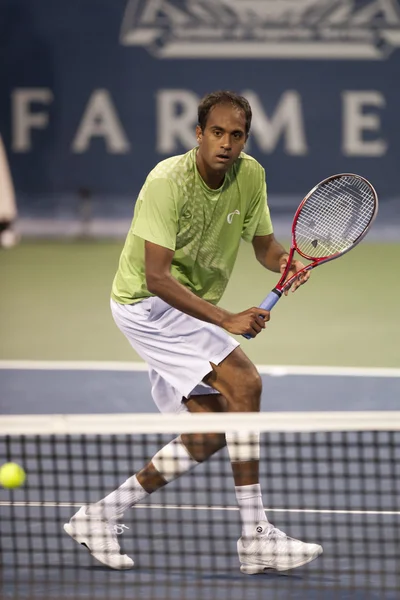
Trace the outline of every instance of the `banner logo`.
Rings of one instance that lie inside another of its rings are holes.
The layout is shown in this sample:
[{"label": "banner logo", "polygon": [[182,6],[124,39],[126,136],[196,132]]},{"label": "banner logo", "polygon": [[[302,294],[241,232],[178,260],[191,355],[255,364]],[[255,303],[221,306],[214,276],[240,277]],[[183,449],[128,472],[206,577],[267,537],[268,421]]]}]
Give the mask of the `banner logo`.
[{"label": "banner logo", "polygon": [[121,31],[121,44],[128,46],[143,46],[156,58],[229,59],[245,58],[254,59],[337,59],[380,60],[387,58],[395,48],[400,47],[400,0],[128,0]]}]

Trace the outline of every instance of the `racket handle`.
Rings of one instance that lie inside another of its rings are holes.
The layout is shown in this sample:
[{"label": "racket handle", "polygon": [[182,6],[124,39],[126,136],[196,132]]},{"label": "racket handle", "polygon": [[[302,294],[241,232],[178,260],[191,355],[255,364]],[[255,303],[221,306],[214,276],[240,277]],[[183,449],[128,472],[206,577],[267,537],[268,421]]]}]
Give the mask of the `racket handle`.
[{"label": "racket handle", "polygon": [[261,308],[265,310],[271,310],[275,305],[281,297],[282,293],[275,289],[273,289],[263,301],[260,305],[260,309]]},{"label": "racket handle", "polygon": [[[271,310],[275,305],[281,297],[282,293],[275,288],[275,289],[270,292],[260,305],[260,309],[261,308],[265,310]],[[251,335],[247,334],[243,334],[243,337],[247,339],[253,339]]]}]

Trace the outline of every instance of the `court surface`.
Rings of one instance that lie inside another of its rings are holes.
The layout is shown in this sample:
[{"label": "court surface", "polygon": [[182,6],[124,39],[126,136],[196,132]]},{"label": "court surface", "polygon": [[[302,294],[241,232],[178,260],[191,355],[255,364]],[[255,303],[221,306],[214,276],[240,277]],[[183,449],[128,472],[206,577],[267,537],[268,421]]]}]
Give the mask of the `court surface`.
[{"label": "court surface", "polygon": [[[0,360],[139,361],[138,357],[115,325],[110,314],[109,301],[111,285],[118,263],[122,242],[42,242],[25,242],[9,252],[0,252],[0,281],[5,282],[0,292]],[[396,270],[400,260],[400,243],[363,243],[340,259],[318,268],[312,273],[310,281],[296,292],[281,300],[272,312],[266,331],[251,341],[241,339],[243,349],[256,364],[332,365],[358,367],[387,367],[400,368],[398,301],[400,294],[400,281]],[[226,309],[239,312],[260,303],[277,281],[276,274],[268,272],[256,262],[251,244],[242,243],[232,277],[220,303]]]},{"label": "court surface", "polygon": [[[64,488],[56,497],[50,492],[45,499],[31,495],[26,507],[22,489],[12,493],[2,490],[0,496],[3,519],[3,598],[11,598],[17,576],[20,594],[27,587],[33,572],[11,569],[12,558],[7,552],[8,519],[23,522],[27,509],[32,524],[29,534],[22,529],[18,532],[20,547],[34,548],[30,556],[35,563],[33,588],[45,599],[104,597],[105,590],[109,589],[109,597],[118,600],[126,597],[119,589],[121,582],[143,600],[246,598],[265,599],[392,600],[398,597],[396,591],[383,593],[380,570],[387,570],[385,585],[399,589],[398,552],[400,521],[400,503],[385,505],[385,496],[373,494],[364,495],[362,489],[354,489],[352,507],[342,506],[339,494],[327,499],[323,515],[298,506],[295,488],[287,481],[288,494],[285,499],[268,488],[268,477],[261,466],[261,479],[270,520],[295,537],[307,535],[310,541],[320,541],[324,547],[324,555],[309,565],[285,574],[271,574],[248,578],[240,573],[234,550],[240,526],[233,488],[221,491],[217,483],[222,474],[229,481],[229,462],[224,450],[206,464],[198,467],[181,491],[179,480],[155,494],[144,504],[126,514],[122,547],[139,562],[137,568],[129,572],[113,572],[96,563],[83,548],[74,549],[74,544],[66,534],[56,535],[62,525],[82,503],[83,499],[72,498]],[[8,414],[43,413],[104,413],[157,412],[151,400],[149,383],[141,365],[111,364],[19,363],[1,362],[0,386],[6,399],[3,412]],[[351,370],[285,367],[259,368],[263,373],[262,411],[396,410],[400,395],[400,372],[396,370]],[[348,534],[349,527],[359,540],[351,547],[352,561],[348,561],[349,548],[343,548],[343,559],[335,562],[329,555],[341,553],[340,543]],[[364,543],[373,544],[376,560],[368,577],[356,574],[366,569],[363,547]],[[136,460],[131,465],[126,456],[118,456],[118,472],[128,475],[142,466]],[[213,549],[217,557],[207,555],[207,533],[211,529],[216,539]],[[393,499],[393,490],[400,500],[400,469],[398,479],[388,483]],[[108,492],[119,483],[116,476],[103,482]],[[40,514],[46,518],[47,542],[39,523]],[[316,506],[311,490],[306,505]],[[150,442],[147,450],[150,457],[157,447]],[[172,538],[167,549],[164,538],[169,532]],[[181,523],[178,540],[176,530],[168,530]],[[357,583],[350,592],[347,587],[350,581]],[[400,442],[397,449],[400,465]],[[149,527],[153,538],[148,540]]]}]

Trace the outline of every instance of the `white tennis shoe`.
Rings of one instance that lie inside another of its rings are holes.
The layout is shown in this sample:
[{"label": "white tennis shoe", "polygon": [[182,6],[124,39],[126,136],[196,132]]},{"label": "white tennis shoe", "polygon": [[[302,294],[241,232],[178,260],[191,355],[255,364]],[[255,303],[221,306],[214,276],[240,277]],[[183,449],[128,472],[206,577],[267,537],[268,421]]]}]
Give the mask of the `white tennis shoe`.
[{"label": "white tennis shoe", "polygon": [[245,545],[243,538],[239,539],[237,544],[239,557],[241,564],[240,568],[243,573],[250,574],[262,573],[264,570],[273,569],[279,571],[283,571],[295,568],[310,562],[318,557],[324,551],[320,545],[307,543],[289,537],[283,532],[276,528],[268,522],[261,522],[257,524],[254,533],[254,537]]},{"label": "white tennis shoe", "polygon": [[76,514],[63,526],[66,533],[79,543],[87,547],[93,557],[103,564],[111,568],[120,570],[132,568],[134,564],[133,560],[126,555],[121,554],[120,546],[117,539],[117,535],[122,533],[128,527],[119,524],[112,520],[107,520],[97,516],[88,515],[86,511],[88,507],[83,505]]}]

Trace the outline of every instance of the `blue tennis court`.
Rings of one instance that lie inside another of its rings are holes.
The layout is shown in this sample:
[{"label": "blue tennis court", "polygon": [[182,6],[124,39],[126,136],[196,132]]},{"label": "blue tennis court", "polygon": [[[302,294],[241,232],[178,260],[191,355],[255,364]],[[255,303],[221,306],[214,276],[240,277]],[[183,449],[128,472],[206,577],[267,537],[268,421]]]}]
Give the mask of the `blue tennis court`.
[{"label": "blue tennis court", "polygon": [[[68,362],[15,361],[0,361],[0,386],[2,390],[2,414],[25,414],[28,406],[31,414],[64,413],[157,413],[152,397],[146,369],[144,363]],[[262,411],[320,411],[395,410],[399,407],[400,387],[400,369],[377,369],[321,367],[258,367],[263,380]]]},{"label": "blue tennis court", "polygon": [[[190,474],[175,481],[126,514],[120,538],[122,549],[135,560],[136,567],[130,572],[115,572],[103,567],[63,532],[61,527],[84,502],[99,500],[99,494],[113,489],[142,466],[168,437],[152,434],[133,443],[127,436],[72,437],[72,442],[28,436],[26,444],[16,440],[13,447],[25,457],[29,480],[25,487],[12,492],[1,490],[3,577],[3,598],[119,598],[138,597],[146,600],[243,598],[264,599],[396,600],[400,587],[398,561],[400,522],[400,433],[366,433],[332,434],[327,441],[318,434],[288,434],[283,445],[280,434],[270,433],[262,446],[261,479],[269,520],[292,536],[323,544],[324,554],[311,564],[287,573],[272,573],[250,577],[240,574],[235,545],[241,528],[225,449]],[[139,370],[84,368],[74,369],[65,364],[48,368],[3,368],[0,372],[6,414],[23,416],[29,405],[31,414],[102,414],[154,413],[146,372]],[[292,373],[297,369],[276,369],[263,376],[263,411],[293,412],[326,411],[328,420],[333,411],[353,412],[377,410],[376,416],[395,409],[400,390],[400,378],[395,370],[328,374]],[[377,479],[378,462],[382,471]],[[1,437],[1,452],[6,451]]]}]

